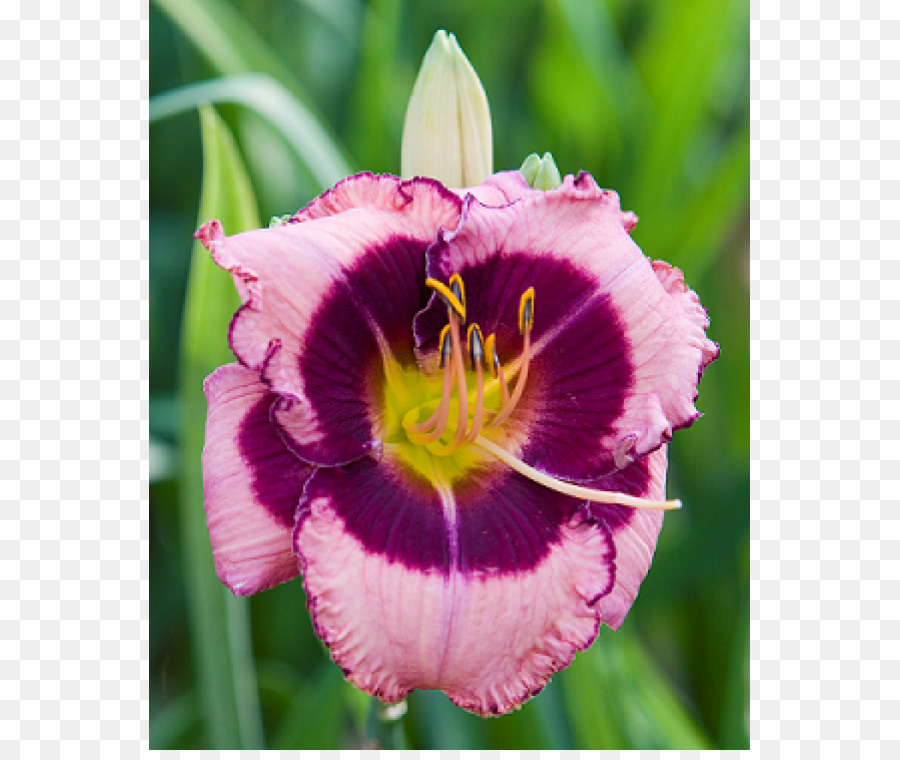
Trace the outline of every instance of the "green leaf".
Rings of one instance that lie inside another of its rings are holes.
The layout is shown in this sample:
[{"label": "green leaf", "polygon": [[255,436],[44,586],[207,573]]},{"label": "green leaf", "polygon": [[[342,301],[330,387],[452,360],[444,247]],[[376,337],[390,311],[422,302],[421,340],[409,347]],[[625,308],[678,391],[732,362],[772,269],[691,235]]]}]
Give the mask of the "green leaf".
[{"label": "green leaf", "polygon": [[680,203],[679,214],[672,219],[673,224],[665,228],[659,225],[648,226],[645,231],[639,223],[635,236],[640,245],[652,256],[660,255],[683,269],[688,280],[692,284],[700,281],[725,246],[729,236],[734,234],[742,214],[748,213],[747,190],[750,170],[749,124],[734,135],[719,157],[712,173],[700,186],[685,195]]},{"label": "green leaf", "polygon": [[269,47],[265,41],[231,4],[222,0],[154,0],[156,4],[194,46],[197,51],[217,74],[224,75],[254,71],[269,74],[292,92],[305,103],[311,102],[292,73]]},{"label": "green leaf", "polygon": [[352,688],[344,681],[338,668],[331,661],[323,661],[312,677],[296,690],[294,697],[284,712],[279,725],[273,734],[271,745],[272,749],[332,749],[340,747],[341,734],[347,717],[343,692],[345,688]]},{"label": "green leaf", "polygon": [[[203,379],[217,367],[234,359],[227,343],[227,328],[238,301],[230,276],[214,265],[205,249],[197,242],[193,247],[183,325],[180,388],[183,423],[181,442],[182,472],[181,525],[193,659],[198,687],[198,701],[210,744],[214,748],[256,748],[262,745],[262,728],[250,639],[248,600],[235,598],[216,578],[205,520],[200,462],[204,437],[206,406],[202,389]],[[220,218],[227,235],[259,227],[255,201],[241,158],[228,128],[209,106],[200,109],[204,169],[200,207],[200,222],[212,217]]]},{"label": "green leaf", "polygon": [[240,74],[188,85],[154,97],[150,102],[150,121],[154,122],[194,109],[205,103],[234,103],[254,111],[275,127],[291,149],[299,163],[306,169],[318,184],[321,191],[351,173],[349,166],[341,151],[317,117],[272,76],[261,74]]},{"label": "green leaf", "polygon": [[451,703],[443,693],[432,690],[415,690],[407,698],[409,705],[408,725],[412,727],[416,740],[411,744],[418,749],[441,749],[462,750],[488,747],[487,734],[489,721],[462,710]]},{"label": "green leaf", "polygon": [[680,205],[687,149],[704,120],[723,98],[721,72],[733,70],[731,62],[743,58],[746,32],[742,4],[727,0],[686,0],[680,3],[660,4],[658,11],[649,16],[650,25],[636,59],[652,103],[652,109],[640,125],[639,136],[640,150],[633,170],[637,183],[628,204],[644,217],[658,219],[660,224],[668,225]]},{"label": "green leaf", "polygon": [[152,719],[150,727],[149,747],[153,750],[164,750],[176,748],[177,744],[196,724],[199,718],[196,697],[193,691],[188,691],[155,713]]},{"label": "green leaf", "polygon": [[412,89],[415,70],[410,71],[408,80],[404,77],[397,64],[401,27],[404,21],[403,4],[398,0],[375,0],[365,5],[360,50],[360,63],[355,89],[352,95],[349,144],[363,166],[374,171],[398,172],[400,164],[400,138],[407,101]]},{"label": "green leaf", "polygon": [[613,132],[619,145],[624,141],[625,125],[638,121],[640,117],[639,109],[646,98],[643,85],[626,52],[605,3],[584,3],[577,0],[557,0],[553,4],[572,39],[576,50],[598,85],[604,115],[614,123],[604,126]]},{"label": "green leaf", "polygon": [[584,749],[626,749],[625,739],[622,727],[622,711],[619,699],[620,695],[609,681],[602,663],[595,663],[595,653],[600,647],[600,642],[595,642],[592,648],[577,655],[572,665],[556,677],[562,686],[568,714],[579,748]]},{"label": "green leaf", "polygon": [[[726,749],[749,749],[749,682],[750,638],[749,595],[744,595],[741,602],[740,613],[737,618],[724,699],[722,734],[722,746]],[[749,575],[749,541],[741,559],[743,584]]]},{"label": "green leaf", "polygon": [[602,629],[597,641],[590,649],[577,655],[574,664],[559,676],[579,747],[593,749],[709,749],[711,745],[658,669],[647,656],[636,639],[625,634]]}]

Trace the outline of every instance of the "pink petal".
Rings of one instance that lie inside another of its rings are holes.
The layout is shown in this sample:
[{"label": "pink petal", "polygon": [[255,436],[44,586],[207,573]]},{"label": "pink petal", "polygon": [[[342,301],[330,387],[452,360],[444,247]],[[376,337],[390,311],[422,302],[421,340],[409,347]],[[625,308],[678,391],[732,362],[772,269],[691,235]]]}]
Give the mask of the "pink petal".
[{"label": "pink petal", "polygon": [[[637,596],[639,588],[649,570],[663,522],[664,511],[649,509],[637,509],[615,505],[592,504],[590,510],[593,518],[602,521],[611,532],[616,549],[615,572],[615,583],[610,593],[600,598],[595,605],[601,621],[614,629],[619,628]],[[654,500],[664,500],[667,465],[667,446],[662,447],[611,475],[590,483],[591,487],[619,492]]]},{"label": "pink petal", "polygon": [[[295,534],[296,551],[302,562],[304,582],[314,626],[351,682],[387,702],[397,701],[415,688],[443,690],[457,704],[477,714],[506,713],[542,689],[552,674],[569,664],[577,651],[589,646],[599,630],[598,614],[591,605],[613,588],[613,548],[610,530],[589,518],[576,500],[556,494],[522,478],[516,484],[503,477],[468,485],[464,496],[446,494],[435,503],[436,492],[424,483],[410,484],[390,473],[390,465],[361,462],[345,467],[319,470],[307,486]],[[432,526],[435,518],[444,525],[440,542]],[[548,543],[542,531],[553,535]]]},{"label": "pink petal", "polygon": [[269,418],[269,410],[276,397],[260,381],[257,373],[235,364],[220,367],[203,383],[208,401],[206,437],[202,461],[205,510],[217,576],[236,594],[252,594],[296,577],[299,571],[297,559],[293,554],[291,537],[295,511],[303,486],[313,469],[290,454]]},{"label": "pink petal", "polygon": [[654,272],[666,291],[679,306],[683,313],[686,331],[692,333],[692,342],[701,347],[702,353],[702,359],[699,371],[701,375],[704,369],[719,356],[720,350],[718,344],[706,338],[705,331],[709,326],[709,321],[707,311],[702,305],[697,295],[685,282],[682,271],[666,262],[657,260],[652,262]]},{"label": "pink petal", "polygon": [[[224,238],[219,222],[207,222],[196,235],[208,247],[215,262],[231,273],[244,304],[232,320],[229,337],[232,348],[242,364],[257,371],[274,392],[286,397],[278,418],[294,451],[312,463],[331,465],[352,460],[377,447],[361,386],[383,348],[408,337],[411,317],[420,308],[424,290],[424,252],[441,227],[457,224],[460,200],[435,181],[423,179],[402,181],[394,177],[363,174],[347,178],[299,212],[288,224]],[[321,378],[324,389],[317,407],[315,393],[308,392],[309,377]]]},{"label": "pink petal", "polygon": [[494,173],[479,185],[459,192],[463,194],[472,194],[482,205],[498,207],[508,205],[526,196],[541,192],[530,187],[521,172],[517,170]]},{"label": "pink petal", "polygon": [[[490,208],[469,197],[459,227],[429,249],[428,275],[445,281],[458,272],[466,284],[469,318],[479,323],[485,333],[496,331],[501,361],[511,361],[520,351],[517,320],[519,295],[527,286],[535,287],[534,372],[510,427],[520,427],[527,442],[520,455],[539,469],[565,479],[586,480],[622,467],[668,441],[675,429],[691,424],[699,415],[694,405],[700,371],[716,356],[719,348],[705,337],[706,317],[694,293],[686,289],[678,271],[652,266],[628,235],[637,218],[621,211],[616,193],[599,189],[589,175],[567,176],[559,190],[526,194],[507,207]],[[443,306],[436,299],[416,317],[415,332],[421,361],[434,352]]]}]

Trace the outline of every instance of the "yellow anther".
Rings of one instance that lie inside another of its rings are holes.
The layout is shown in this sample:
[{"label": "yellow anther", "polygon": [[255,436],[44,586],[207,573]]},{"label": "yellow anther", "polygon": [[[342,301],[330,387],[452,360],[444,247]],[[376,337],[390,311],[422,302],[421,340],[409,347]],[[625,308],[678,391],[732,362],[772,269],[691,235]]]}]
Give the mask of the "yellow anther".
[{"label": "yellow anther", "polygon": [[440,334],[439,343],[441,353],[440,356],[440,366],[444,367],[452,353],[452,343],[450,333],[450,324],[445,325]]},{"label": "yellow anther", "polygon": [[448,284],[450,289],[456,296],[465,311],[466,307],[466,299],[464,283],[461,277],[458,273],[455,273],[451,276]]},{"label": "yellow anther", "polygon": [[498,377],[499,358],[496,349],[496,338],[495,334],[491,334],[484,340],[484,352],[486,356],[486,363],[490,372],[493,377]]},{"label": "yellow anther", "polygon": [[465,320],[466,312],[464,304],[451,289],[442,283],[429,277],[426,281],[426,285],[436,291],[448,306],[458,315],[461,320]]},{"label": "yellow anther", "polygon": [[467,346],[473,370],[483,365],[484,359],[484,342],[482,333],[479,326],[474,323],[469,326],[467,334]]},{"label": "yellow anther", "polygon": [[530,286],[522,295],[520,299],[519,312],[519,326],[520,334],[524,335],[526,331],[530,331],[533,327],[534,317],[534,288]]}]

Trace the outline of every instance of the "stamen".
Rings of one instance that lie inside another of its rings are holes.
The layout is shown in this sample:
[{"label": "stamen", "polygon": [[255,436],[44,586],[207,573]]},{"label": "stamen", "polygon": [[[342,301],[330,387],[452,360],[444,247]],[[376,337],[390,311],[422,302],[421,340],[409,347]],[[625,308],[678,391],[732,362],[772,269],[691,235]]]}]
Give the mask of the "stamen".
[{"label": "stamen", "polygon": [[502,366],[500,365],[498,360],[496,370],[497,368],[497,376],[501,391],[501,410],[505,408],[510,403],[510,399],[507,381],[506,380]]},{"label": "stamen", "polygon": [[484,346],[484,351],[487,358],[486,359],[489,369],[493,377],[498,377],[499,358],[496,349],[496,335],[491,333],[485,341]]},{"label": "stamen", "polygon": [[480,327],[474,322],[469,328],[467,334],[467,344],[472,368],[475,369],[481,365],[484,359],[484,343]]},{"label": "stamen", "polygon": [[[501,393],[501,398],[500,409],[503,409],[509,401],[509,392],[503,370],[500,363],[496,348],[496,334],[490,334],[484,343],[485,362],[492,376],[497,379],[497,383],[500,387]],[[489,414],[496,416],[500,411],[488,411]]]},{"label": "stamen", "polygon": [[[463,282],[457,273],[450,278],[450,287],[428,277],[426,284],[437,292],[448,306],[448,323],[440,334],[441,355],[440,362],[445,369],[441,402],[430,418],[422,422],[410,424],[403,422],[410,440],[421,445],[435,442],[444,434],[448,422],[450,401],[453,387],[456,386],[458,395],[458,421],[453,440],[440,451],[432,452],[439,455],[446,455],[456,450],[465,441],[468,424],[468,398],[460,332],[460,320],[465,318],[465,294]],[[480,328],[477,333],[480,339]]]},{"label": "stamen", "polygon": [[440,334],[439,343],[441,347],[440,367],[445,367],[452,354],[452,345],[450,335],[450,327],[449,324],[444,326]]},{"label": "stamen", "polygon": [[[506,421],[514,410],[522,396],[527,379],[531,353],[530,335],[534,319],[534,288],[531,287],[523,293],[520,299],[519,312],[519,324],[520,330],[524,337],[524,342],[521,360],[521,365],[514,390],[511,398],[505,399],[502,408],[491,421],[487,427],[496,427]],[[503,371],[498,367],[498,376]],[[505,386],[505,382],[501,382],[501,386]]]},{"label": "stamen", "polygon": [[[451,291],[457,298],[462,307],[464,312],[466,311],[466,304],[465,289],[463,281],[461,277],[458,273],[454,273],[450,278],[449,283],[449,287]],[[465,319],[464,314],[461,318]]]},{"label": "stamen", "polygon": [[[466,316],[466,301],[464,284],[459,274],[454,274],[447,285],[430,278],[425,281],[445,303],[448,309],[448,322],[439,335],[440,358],[439,365],[443,370],[443,384],[440,402],[429,419],[413,423],[423,406],[409,409],[402,422],[411,443],[428,446],[427,452],[435,456],[445,456],[455,453],[461,446],[473,443],[519,473],[540,485],[560,493],[590,502],[621,505],[634,508],[668,510],[681,508],[680,500],[652,500],[617,492],[590,488],[561,480],[541,472],[522,461],[498,444],[480,435],[482,430],[498,427],[508,419],[521,399],[527,379],[532,352],[531,335],[534,325],[534,288],[530,287],[520,296],[518,324],[523,343],[521,355],[506,368],[517,381],[511,396],[497,350],[495,333],[485,339],[479,326],[473,323],[468,327],[465,348],[475,375],[474,410],[470,425],[469,414],[470,405],[461,328]],[[491,420],[485,425],[485,417],[493,413],[485,408],[485,366],[494,379],[487,384],[488,391],[492,393],[496,382],[500,387],[501,405]],[[455,388],[458,397],[457,422],[451,442],[441,445],[440,440],[447,431],[451,401]],[[398,369],[388,359],[389,353],[385,358],[385,371],[389,385]],[[433,467],[437,484],[439,469]]]},{"label": "stamen", "polygon": [[681,500],[659,501],[641,498],[622,493],[588,488],[556,479],[539,471],[523,462],[495,443],[479,436],[474,439],[474,443],[490,453],[513,469],[541,485],[567,495],[597,503],[616,504],[636,508],[668,510],[681,508]]},{"label": "stamen", "polygon": [[[429,278],[426,281],[426,285],[436,291],[451,311],[458,315],[459,318],[464,321],[466,317],[466,309],[463,301],[464,295],[464,288],[458,287],[459,294],[439,281]],[[461,278],[457,281],[461,284]],[[458,278],[458,274],[453,276]]]},{"label": "stamen", "polygon": [[519,326],[520,334],[524,335],[533,328],[534,314],[534,288],[530,286],[522,295],[520,299],[519,312]]},{"label": "stamen", "polygon": [[446,449],[440,452],[443,455],[451,453],[459,447],[465,438],[468,422],[468,395],[459,328],[459,321],[454,313],[450,313],[450,320],[451,334],[453,341],[453,358],[456,371],[456,382],[458,398],[458,418],[456,431],[453,439]]},{"label": "stamen", "polygon": [[[468,397],[459,320],[456,312],[449,308],[449,329],[452,345],[450,361],[446,364],[444,393],[439,410],[443,413],[437,428],[423,436],[414,431],[412,426],[407,427],[410,440],[417,444],[431,443],[439,439],[445,431],[449,409],[450,388],[457,387],[458,409],[457,426],[453,438],[450,443],[439,449],[430,449],[431,453],[441,457],[455,452],[465,440],[468,426]],[[449,377],[452,373],[455,377],[455,381],[451,381]]]},{"label": "stamen", "polygon": [[441,401],[432,416],[422,422],[410,425],[406,429],[415,434],[428,433],[422,440],[423,443],[437,440],[443,433],[446,428],[450,400],[453,383],[452,373],[453,366],[450,360],[452,355],[452,344],[449,324],[442,329],[440,336],[441,353],[440,366],[444,368],[442,395]]},{"label": "stamen", "polygon": [[481,429],[484,417],[484,380],[483,376],[484,350],[481,330],[476,323],[469,327],[468,336],[470,355],[473,367],[476,373],[476,389],[475,410],[471,426],[464,440],[465,444],[473,443]]}]

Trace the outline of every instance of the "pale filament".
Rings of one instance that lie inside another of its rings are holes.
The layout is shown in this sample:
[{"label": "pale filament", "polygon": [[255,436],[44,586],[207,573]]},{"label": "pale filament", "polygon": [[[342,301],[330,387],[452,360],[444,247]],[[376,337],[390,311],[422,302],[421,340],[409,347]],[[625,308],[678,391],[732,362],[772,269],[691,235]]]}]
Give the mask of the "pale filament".
[{"label": "pale filament", "polygon": [[468,397],[462,346],[459,328],[459,320],[455,313],[450,313],[451,336],[453,349],[453,360],[455,365],[458,402],[458,419],[456,432],[447,450],[440,452],[442,454],[448,454],[457,449],[464,441],[468,424]]},{"label": "pale filament", "polygon": [[[452,360],[452,350],[449,356],[444,356],[445,332],[449,332],[449,325],[441,332],[440,349],[444,365],[442,396],[440,403],[431,417],[424,421],[410,425],[407,430],[416,434],[426,434],[427,442],[437,440],[443,433],[446,428],[450,399],[453,386],[452,377],[454,366]],[[435,435],[435,430],[440,430]]]},{"label": "pale filament", "polygon": [[[470,426],[469,421],[469,391],[467,386],[460,330],[460,319],[458,310],[448,299],[448,318],[451,343],[450,358],[445,362],[441,402],[435,411],[427,420],[407,426],[408,432],[416,443],[424,445],[438,440],[445,434],[449,418],[449,408],[453,387],[456,386],[458,401],[458,417],[453,439],[441,449],[431,452],[442,457],[451,454],[462,445],[474,443],[482,428],[489,429],[501,425],[513,412],[522,396],[527,379],[531,353],[530,333],[531,328],[530,319],[524,319],[521,327],[523,334],[523,352],[511,368],[517,375],[515,387],[511,397],[503,369],[498,360],[494,364],[501,393],[500,409],[493,413],[484,407],[485,387],[482,362],[495,360],[494,337],[490,335],[492,355],[486,358],[481,345],[478,359],[473,358],[474,368],[476,373],[475,410]],[[430,285],[446,298],[445,290],[449,293],[450,289],[437,282]],[[485,414],[493,414],[493,418],[485,424]],[[523,301],[528,295],[528,291],[523,297]]]},{"label": "pale filament", "polygon": [[448,420],[449,406],[453,384],[452,372],[454,367],[452,357],[446,361],[444,369],[443,388],[441,402],[431,417],[427,420],[410,426],[409,431],[416,435],[417,442],[424,444],[438,440],[445,432]]},{"label": "pale filament", "polygon": [[475,440],[481,430],[484,414],[484,391],[483,364],[483,357],[479,356],[474,360],[476,375],[476,401],[475,410],[471,427],[464,440],[464,444],[470,444]]},{"label": "pale filament", "polygon": [[509,403],[510,399],[507,382],[504,374],[502,365],[498,364],[497,369],[498,376],[501,392],[501,410]]},{"label": "pale filament", "polygon": [[530,348],[530,327],[525,328],[521,367],[512,396],[509,397],[505,379],[502,374],[502,367],[498,366],[498,376],[504,397],[501,409],[491,421],[486,425],[487,429],[499,426],[511,415],[522,396],[527,379],[531,353]]},{"label": "pale filament", "polygon": [[[457,428],[453,439],[445,448],[432,452],[438,455],[450,454],[464,442],[468,424],[468,398],[461,342],[459,317],[452,308],[448,308],[451,344],[451,354],[445,365],[443,392],[440,404],[430,419],[407,427],[408,432],[415,443],[422,445],[436,441],[444,434],[448,422],[450,401],[453,387],[456,387],[459,400]],[[420,431],[429,427],[433,422],[437,423],[433,430],[423,435]]]},{"label": "pale filament", "polygon": [[[503,409],[509,401],[509,392],[504,372],[496,352],[496,338],[493,333],[488,338],[485,344],[485,348],[486,356],[485,360],[489,365],[494,376],[488,385],[488,390],[492,390],[495,385],[499,385],[501,394],[500,409]],[[496,416],[498,411],[489,410],[488,414]],[[514,372],[518,370],[518,367],[514,367]]]},{"label": "pale filament", "polygon": [[616,504],[631,507],[650,509],[668,510],[681,508],[681,501],[677,499],[664,501],[650,500],[621,493],[588,488],[559,480],[539,471],[523,462],[490,440],[478,436],[474,443],[490,453],[513,469],[534,481],[550,489],[567,495],[597,503]]}]

